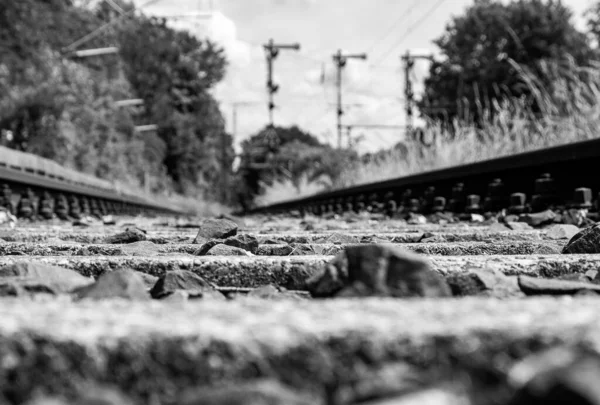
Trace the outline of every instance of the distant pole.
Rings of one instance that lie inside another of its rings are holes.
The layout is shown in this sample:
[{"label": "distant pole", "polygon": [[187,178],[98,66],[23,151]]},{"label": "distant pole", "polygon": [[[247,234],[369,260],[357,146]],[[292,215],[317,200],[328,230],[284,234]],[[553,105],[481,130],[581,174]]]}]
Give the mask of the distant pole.
[{"label": "distant pole", "polygon": [[237,133],[237,104],[234,103],[233,105],[232,128],[232,134],[234,138],[236,137]]},{"label": "distant pole", "polygon": [[223,183],[221,184],[222,196],[222,204],[229,204],[229,199],[230,179],[229,172],[230,168],[227,164],[227,153],[226,136],[226,132],[222,131],[221,137],[222,145],[221,143],[222,154],[221,159],[222,157],[222,173]]},{"label": "distant pole", "polygon": [[413,113],[414,95],[411,76],[414,66],[415,59],[424,59],[432,61],[433,59],[433,55],[411,55],[409,50],[405,53],[401,58],[404,62],[405,86],[405,102],[406,124],[406,135],[410,136],[413,129]]},{"label": "distant pole", "polygon": [[297,43],[293,44],[275,44],[274,40],[270,39],[268,43],[263,46],[266,52],[267,66],[267,88],[269,99],[268,105],[269,117],[269,125],[273,128],[273,111],[275,107],[273,96],[278,90],[280,86],[273,82],[273,61],[278,55],[280,49],[300,50],[300,44]]},{"label": "distant pole", "polygon": [[365,60],[367,57],[366,53],[360,54],[353,54],[343,55],[341,50],[338,50],[336,54],[333,55],[333,59],[336,65],[336,76],[337,98],[337,122],[338,144],[338,149],[341,149],[342,145],[342,116],[344,112],[342,102],[342,69],[346,66],[347,60],[352,58]]}]

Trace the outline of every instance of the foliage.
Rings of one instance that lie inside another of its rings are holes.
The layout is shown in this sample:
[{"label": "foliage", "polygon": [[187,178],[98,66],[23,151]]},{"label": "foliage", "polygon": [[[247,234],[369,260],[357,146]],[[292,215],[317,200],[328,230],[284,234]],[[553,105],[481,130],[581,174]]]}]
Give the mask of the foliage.
[{"label": "foliage", "polygon": [[[434,42],[440,49],[445,59],[433,63],[425,83],[425,94],[418,104],[423,116],[450,122],[455,118],[478,122],[484,119],[483,113],[493,114],[495,105],[504,98],[517,99],[524,97],[536,112],[540,107],[531,92],[531,88],[519,70],[526,69],[540,79],[544,78],[540,66],[542,61],[554,61],[558,69],[567,69],[571,59],[578,65],[586,65],[592,56],[592,51],[585,34],[578,31],[571,23],[571,11],[559,1],[527,0],[513,1],[507,4],[493,0],[476,0],[464,15],[456,17],[447,26],[444,34]],[[550,81],[543,85],[552,85]]]},{"label": "foliage", "polygon": [[236,180],[237,202],[247,208],[269,188],[278,183],[287,182],[291,183],[297,192],[307,183],[315,184],[328,188],[338,185],[342,174],[348,166],[354,164],[359,160],[356,152],[349,150],[338,150],[319,142],[317,138],[295,126],[290,127],[266,127],[242,143],[242,157]]},{"label": "foliage", "polygon": [[[210,94],[210,89],[223,78],[227,63],[222,50],[209,41],[199,40],[188,33],[170,29],[164,21],[133,13],[133,5],[123,0],[114,0],[126,14],[101,1],[93,11],[69,0],[22,0],[16,1],[0,0],[0,112],[0,144],[53,159],[67,166],[111,180],[120,180],[160,193],[175,191],[192,196],[207,196],[220,201],[228,200],[226,193],[211,193],[219,186],[221,178],[230,176],[233,157],[232,137],[225,133],[224,120],[217,103]],[[80,48],[119,46],[120,54],[80,59],[74,58],[65,47],[108,22],[113,22]],[[145,108],[117,108],[114,101],[131,98],[144,98]],[[149,123],[158,124],[158,132],[135,133],[134,126]]]}]

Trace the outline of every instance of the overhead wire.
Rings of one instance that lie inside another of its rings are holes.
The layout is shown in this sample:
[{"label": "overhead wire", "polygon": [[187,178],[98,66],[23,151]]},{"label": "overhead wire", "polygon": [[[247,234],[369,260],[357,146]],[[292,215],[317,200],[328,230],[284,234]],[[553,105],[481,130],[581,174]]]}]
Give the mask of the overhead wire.
[{"label": "overhead wire", "polygon": [[75,49],[81,45],[93,39],[99,35],[107,29],[113,26],[127,17],[132,15],[135,11],[164,0],[150,0],[138,7],[127,11],[120,16],[106,23],[67,46],[63,48],[63,51],[71,51]]},{"label": "overhead wire", "polygon": [[398,24],[400,24],[407,16],[411,14],[414,9],[418,5],[423,1],[421,0],[416,0],[407,8],[405,12],[401,13],[400,15],[393,23],[383,36],[379,37],[366,51],[367,54],[371,52],[377,45],[379,43],[387,38],[391,34]]},{"label": "overhead wire", "polygon": [[[417,28],[433,13],[440,7],[445,0],[439,0],[434,3],[430,9],[420,18],[406,30],[402,36],[384,53],[383,57],[379,57],[379,63],[387,58],[392,51],[399,45]],[[375,66],[378,66],[377,62],[372,64]]]},{"label": "overhead wire", "polygon": [[[368,67],[372,69],[378,67],[385,58],[401,43],[421,24],[436,10],[438,9],[445,0],[439,0],[433,4],[431,8],[406,30],[402,36],[385,52],[384,52],[383,56],[378,58],[378,63],[371,63]],[[405,15],[409,14],[419,2],[414,2],[416,3],[412,3]],[[394,28],[404,18],[400,18],[393,24]],[[349,86],[346,90],[346,92],[350,92],[351,95],[353,86]],[[389,32],[393,30],[392,27],[384,37],[384,38],[388,36]],[[372,45],[370,49],[375,48]]]},{"label": "overhead wire", "polygon": [[[391,34],[398,24],[404,21],[405,18],[410,15],[415,8],[420,4],[422,0],[416,0],[408,6],[408,7],[390,26],[383,35],[374,41],[366,51],[367,54],[377,47],[377,45],[387,38]],[[353,91],[355,86],[350,85],[349,87],[345,89],[346,94],[357,94]],[[368,64],[370,69],[375,69],[378,67],[372,64]],[[395,69],[395,67],[390,67],[390,69]]]}]

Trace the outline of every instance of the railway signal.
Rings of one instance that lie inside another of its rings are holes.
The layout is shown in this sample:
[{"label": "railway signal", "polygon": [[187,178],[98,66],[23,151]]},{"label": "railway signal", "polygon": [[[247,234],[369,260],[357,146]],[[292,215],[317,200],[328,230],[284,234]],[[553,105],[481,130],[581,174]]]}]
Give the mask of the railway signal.
[{"label": "railway signal", "polygon": [[400,58],[404,61],[405,81],[405,100],[406,122],[406,135],[410,137],[413,127],[413,113],[414,93],[412,87],[411,75],[415,60],[420,59],[432,61],[434,60],[433,55],[411,55],[409,50]]},{"label": "railway signal", "polygon": [[273,128],[273,110],[275,106],[273,99],[273,95],[279,90],[279,86],[273,82],[273,61],[278,55],[280,50],[284,49],[293,50],[299,50],[301,45],[297,43],[291,44],[275,44],[273,39],[270,39],[268,43],[263,46],[266,52],[267,68],[267,90],[269,98],[268,106],[269,114],[269,126]]},{"label": "railway signal", "polygon": [[338,50],[338,52],[333,55],[333,59],[336,65],[337,71],[336,81],[337,91],[337,121],[338,143],[338,148],[341,148],[342,138],[342,117],[343,113],[342,100],[342,70],[346,65],[348,59],[359,59],[366,60],[367,58],[366,53],[358,54],[342,54],[342,50]]}]

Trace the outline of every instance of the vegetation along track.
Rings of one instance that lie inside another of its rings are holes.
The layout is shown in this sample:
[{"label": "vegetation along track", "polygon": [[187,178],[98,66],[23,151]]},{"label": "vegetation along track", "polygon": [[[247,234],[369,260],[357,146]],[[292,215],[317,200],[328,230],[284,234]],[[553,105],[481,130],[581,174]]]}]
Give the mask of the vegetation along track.
[{"label": "vegetation along track", "polygon": [[385,211],[391,214],[401,207],[404,211],[424,213],[447,211],[458,213],[474,213],[507,209],[517,214],[527,211],[542,211],[553,206],[572,206],[597,209],[593,204],[592,190],[600,192],[600,178],[595,174],[600,151],[600,139],[582,142],[519,154],[405,177],[326,192],[303,198],[255,208],[249,213],[281,213],[295,210],[318,215],[368,209],[372,211]]}]

